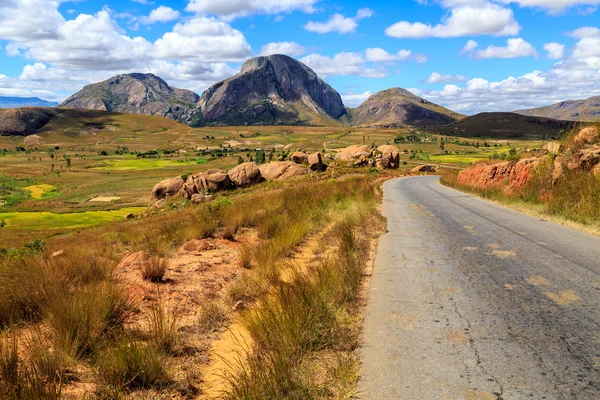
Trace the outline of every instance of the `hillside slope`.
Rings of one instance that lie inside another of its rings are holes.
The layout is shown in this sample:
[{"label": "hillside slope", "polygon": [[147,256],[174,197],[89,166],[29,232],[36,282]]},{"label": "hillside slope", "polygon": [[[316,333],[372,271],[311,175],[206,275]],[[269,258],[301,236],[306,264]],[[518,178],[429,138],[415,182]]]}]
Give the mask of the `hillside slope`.
[{"label": "hillside slope", "polygon": [[15,108],[0,109],[0,136],[23,136],[32,134],[50,122],[62,110],[55,108],[27,107]]},{"label": "hillside slope", "polygon": [[272,55],[267,57],[259,57],[246,61],[237,75],[215,84],[203,93],[198,104],[203,116],[203,123],[210,125],[326,125],[339,124],[339,119],[344,117],[347,113],[340,96],[333,88],[319,78],[315,72],[300,62],[284,55]]},{"label": "hillside slope", "polygon": [[446,124],[456,121],[464,116],[421,98],[406,90],[401,88],[394,88],[382,91],[371,96],[357,108],[352,111],[353,123],[358,126],[387,127],[408,125],[415,126]]},{"label": "hillside slope", "polygon": [[544,117],[564,120],[586,122],[594,122],[600,120],[600,96],[597,96],[582,100],[565,101],[543,107],[515,111],[515,113],[528,116]]},{"label": "hillside slope", "polygon": [[570,130],[574,126],[574,122],[545,118],[524,116],[519,114],[511,113],[491,113],[487,112],[468,117],[450,124],[437,126],[428,128],[427,130],[448,135],[467,137],[512,138],[527,137],[556,137],[562,132]]},{"label": "hillside slope", "polygon": [[119,75],[105,81],[85,86],[82,90],[68,98],[61,106],[73,108],[100,110],[133,114],[143,114],[160,116],[193,125],[197,122],[199,118],[196,107],[199,96],[192,91],[170,87],[164,80],[152,74],[135,73]]}]

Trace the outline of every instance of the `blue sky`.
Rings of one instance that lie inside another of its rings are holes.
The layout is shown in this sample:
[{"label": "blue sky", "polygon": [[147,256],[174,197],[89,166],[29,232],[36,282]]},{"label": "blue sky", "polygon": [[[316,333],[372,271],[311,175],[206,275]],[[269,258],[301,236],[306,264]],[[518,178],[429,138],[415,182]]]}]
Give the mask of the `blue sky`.
[{"label": "blue sky", "polygon": [[347,106],[356,106],[374,92],[391,87],[403,87],[442,105],[467,114],[483,111],[504,111],[548,104],[567,99],[587,98],[600,92],[600,0],[407,0],[403,1],[253,0],[78,0],[1,0],[0,5],[0,95],[31,96],[60,101],[86,84],[106,79],[119,73],[152,71],[174,86],[201,92],[214,83],[235,74],[246,59],[262,54],[285,53],[303,61],[340,92]]}]

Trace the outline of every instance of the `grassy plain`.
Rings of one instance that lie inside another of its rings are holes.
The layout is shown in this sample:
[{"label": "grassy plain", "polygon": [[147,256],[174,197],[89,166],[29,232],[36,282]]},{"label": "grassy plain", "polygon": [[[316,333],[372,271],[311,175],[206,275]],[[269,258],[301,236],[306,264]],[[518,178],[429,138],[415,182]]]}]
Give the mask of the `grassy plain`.
[{"label": "grassy plain", "polygon": [[[256,155],[257,150],[272,153],[273,160],[298,149],[334,154],[339,149],[355,144],[380,145],[396,141],[401,151],[401,159],[408,162],[406,169],[417,163],[429,163],[463,168],[472,162],[504,154],[514,147],[520,152],[542,146],[540,141],[509,142],[496,140],[451,138],[404,129],[377,129],[346,127],[225,127],[193,128],[159,117],[88,111],[67,110],[60,114],[38,133],[27,137],[0,137],[0,213],[12,213],[0,218],[13,221],[0,229],[0,239],[6,246],[19,245],[35,235],[53,235],[75,225],[71,221],[78,216],[87,219],[85,225],[107,221],[106,217],[88,218],[90,214],[71,214],[85,212],[112,211],[115,216],[123,215],[123,209],[148,206],[151,188],[160,180],[214,168],[229,169],[242,160],[247,161]],[[24,217],[16,217],[25,212],[49,212],[61,215],[50,217],[46,213],[35,219],[29,213]],[[28,228],[32,231],[30,238],[22,231]],[[111,201],[97,201],[106,197]],[[13,229],[17,227],[21,232],[17,234]]]}]

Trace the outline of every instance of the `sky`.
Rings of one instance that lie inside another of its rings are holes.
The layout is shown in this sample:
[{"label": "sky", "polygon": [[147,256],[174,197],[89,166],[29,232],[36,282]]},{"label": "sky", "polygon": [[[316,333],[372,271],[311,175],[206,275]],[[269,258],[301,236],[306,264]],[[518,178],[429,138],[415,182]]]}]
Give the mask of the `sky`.
[{"label": "sky", "polygon": [[0,96],[35,97],[60,102],[87,84],[107,79],[119,73],[151,72],[165,79],[171,86],[193,90],[199,94],[212,84],[236,74],[245,60],[261,55],[287,54],[308,65],[341,94],[346,107],[356,107],[375,92],[393,87],[403,87],[429,100],[466,114],[488,111],[508,111],[600,95],[600,0],[307,0],[0,0]]}]

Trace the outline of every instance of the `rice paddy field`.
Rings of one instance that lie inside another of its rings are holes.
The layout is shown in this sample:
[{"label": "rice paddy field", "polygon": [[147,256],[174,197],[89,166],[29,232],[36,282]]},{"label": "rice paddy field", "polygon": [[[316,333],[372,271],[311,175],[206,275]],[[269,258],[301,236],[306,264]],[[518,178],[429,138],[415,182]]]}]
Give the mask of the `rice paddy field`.
[{"label": "rice paddy field", "polygon": [[419,162],[463,168],[471,163],[507,154],[512,147],[520,153],[543,146],[542,141],[515,141],[453,138],[404,129],[377,129],[346,127],[236,127],[194,128],[160,117],[88,111],[67,110],[59,115],[37,133],[26,137],[0,136],[0,243],[0,247],[19,246],[34,238],[49,236],[121,219],[128,213],[143,210],[149,205],[151,188],[162,179],[218,168],[226,170],[255,156],[257,152],[271,153],[274,159],[299,149],[334,155],[337,150],[354,144],[379,145],[395,142],[401,152],[401,161],[407,161],[407,168]]}]

